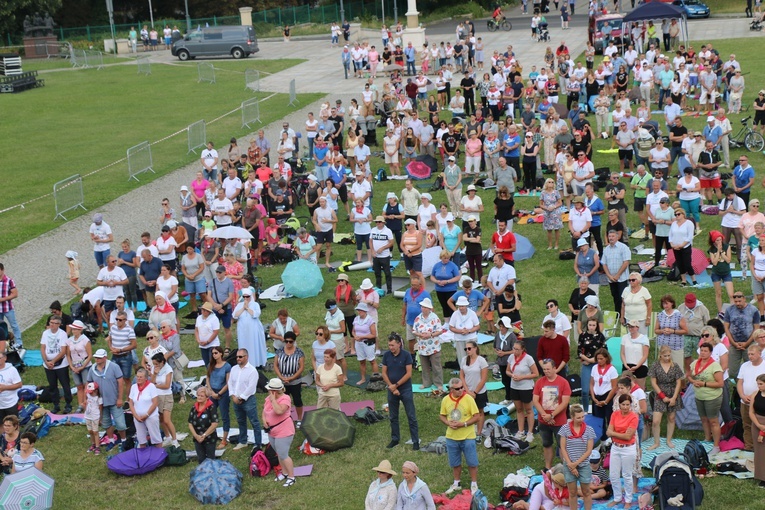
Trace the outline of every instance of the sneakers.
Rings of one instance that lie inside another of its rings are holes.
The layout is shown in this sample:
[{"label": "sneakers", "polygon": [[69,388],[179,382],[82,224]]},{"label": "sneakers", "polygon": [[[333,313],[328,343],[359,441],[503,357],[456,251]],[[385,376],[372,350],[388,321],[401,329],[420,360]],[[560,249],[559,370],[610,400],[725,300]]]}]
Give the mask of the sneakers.
[{"label": "sneakers", "polygon": [[471,482],[471,495],[476,493],[478,491],[478,487],[476,482]]},{"label": "sneakers", "polygon": [[87,453],[91,453],[94,452],[94,451],[96,447],[92,445],[88,448]]},{"label": "sneakers", "polygon": [[386,447],[387,449],[391,449],[398,445],[399,443],[399,441],[393,440],[392,439]]},{"label": "sneakers", "polygon": [[243,449],[247,447],[247,444],[245,443],[239,443],[232,449],[235,451],[237,451]]},{"label": "sneakers", "polygon": [[460,482],[456,481],[445,491],[445,493],[443,494],[450,495],[456,492],[460,492],[461,490],[461,486]]},{"label": "sneakers", "polygon": [[173,440],[171,443],[173,447],[180,448],[180,445],[178,441],[176,440]]},{"label": "sneakers", "polygon": [[506,406],[510,404],[512,402],[508,400],[503,400],[499,402],[500,407],[501,406]]},{"label": "sneakers", "polygon": [[524,439],[526,436],[526,432],[524,431],[519,430],[513,437],[518,440],[524,440]]},{"label": "sneakers", "polygon": [[302,424],[302,421],[299,420],[295,422],[295,427],[298,429],[300,429]]},{"label": "sneakers", "polygon": [[95,454],[93,455],[99,456],[101,454],[101,450],[100,447],[94,447],[93,453]]},{"label": "sneakers", "polygon": [[719,453],[720,453],[720,448],[718,447],[713,447],[709,452],[708,454],[710,457]]},{"label": "sneakers", "polygon": [[293,477],[287,477],[284,483],[283,482],[283,487],[290,487],[295,484],[295,478]]},{"label": "sneakers", "polygon": [[121,453],[125,451],[124,446],[124,444],[121,440],[118,444],[118,452]]},{"label": "sneakers", "polygon": [[534,436],[532,432],[528,432],[525,438],[525,441],[528,443],[532,443],[534,440]]},{"label": "sneakers", "polygon": [[164,438],[162,442],[162,447],[164,448],[170,446],[170,445],[172,442],[172,438],[169,436],[168,436]]},{"label": "sneakers", "polygon": [[286,477],[280,472],[275,478],[275,482],[280,482],[284,480],[285,480]]}]

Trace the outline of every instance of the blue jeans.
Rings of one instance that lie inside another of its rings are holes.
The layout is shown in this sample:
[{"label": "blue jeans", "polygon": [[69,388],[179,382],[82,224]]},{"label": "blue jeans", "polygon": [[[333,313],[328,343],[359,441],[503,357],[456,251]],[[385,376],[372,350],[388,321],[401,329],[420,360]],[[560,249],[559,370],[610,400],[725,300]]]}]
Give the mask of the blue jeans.
[{"label": "blue jeans", "polygon": [[670,150],[671,157],[670,166],[671,167],[677,159],[678,157],[682,157],[682,147],[671,147]]},{"label": "blue jeans", "polygon": [[399,404],[403,403],[405,412],[408,420],[411,439],[414,444],[419,444],[418,425],[413,398],[413,393],[411,388],[404,390],[399,389],[398,397],[388,390],[388,400],[391,430],[391,441],[400,441],[399,414]]},{"label": "blue jeans", "polygon": [[[230,429],[230,396],[228,390],[224,393],[219,395],[219,399],[211,399],[216,408],[217,408],[222,421],[222,424],[224,432],[228,432]],[[218,393],[218,390],[214,389],[212,390],[216,393]]]},{"label": "blue jeans", "polygon": [[692,216],[694,221],[698,224],[700,220],[699,207],[701,198],[699,198],[692,200],[680,200],[681,206],[688,216]]},{"label": "blue jeans", "polygon": [[133,360],[132,355],[129,353],[124,355],[120,356],[113,355],[112,359],[111,361],[119,366],[122,372],[123,377],[128,385],[131,378],[133,365]]},{"label": "blue jeans", "polygon": [[7,320],[15,337],[15,344],[19,346],[22,344],[21,330],[20,330],[15,314],[15,310],[11,310],[7,312],[0,312],[0,321]]},{"label": "blue jeans", "polygon": [[106,266],[106,261],[108,258],[110,254],[110,250],[106,249],[108,250],[102,251],[94,251],[94,256],[96,263],[99,267],[103,267]]},{"label": "blue jeans", "polygon": [[200,346],[200,351],[204,364],[205,367],[209,366],[211,358],[211,349],[213,348],[201,348]]},{"label": "blue jeans", "polygon": [[581,364],[581,381],[582,391],[581,402],[586,414],[588,411],[588,407],[590,403],[589,389],[593,365],[589,365]]},{"label": "blue jeans", "polygon": [[406,75],[416,75],[415,61],[413,60],[411,61],[407,61],[406,63],[407,69],[406,73],[408,74]]},{"label": "blue jeans", "polygon": [[205,179],[205,180],[218,182],[217,181],[217,177],[218,173],[217,169],[214,169],[210,171],[206,170],[208,169],[203,169],[203,175]]},{"label": "blue jeans", "polygon": [[258,412],[256,396],[252,395],[246,400],[240,404],[234,403],[234,409],[239,431],[239,444],[247,444],[247,419],[249,419],[253,427],[255,443],[258,448],[261,444],[261,427],[258,416]]}]

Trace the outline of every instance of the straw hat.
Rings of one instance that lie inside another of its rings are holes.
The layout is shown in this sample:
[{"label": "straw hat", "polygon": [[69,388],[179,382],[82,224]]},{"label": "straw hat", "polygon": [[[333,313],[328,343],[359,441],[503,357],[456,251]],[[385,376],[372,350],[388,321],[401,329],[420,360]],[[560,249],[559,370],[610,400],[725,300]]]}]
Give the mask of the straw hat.
[{"label": "straw hat", "polygon": [[388,474],[392,476],[396,476],[397,474],[392,468],[391,463],[387,459],[383,459],[377,467],[373,468],[374,471]]}]

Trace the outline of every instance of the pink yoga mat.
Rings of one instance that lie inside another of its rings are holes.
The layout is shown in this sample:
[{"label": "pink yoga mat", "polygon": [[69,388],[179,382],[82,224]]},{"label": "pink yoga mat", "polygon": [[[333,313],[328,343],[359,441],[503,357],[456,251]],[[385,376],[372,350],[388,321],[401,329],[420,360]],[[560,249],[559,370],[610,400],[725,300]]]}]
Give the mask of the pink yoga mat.
[{"label": "pink yoga mat", "polygon": [[[352,417],[357,410],[369,407],[375,410],[375,403],[369,399],[364,401],[352,402],[345,402],[340,404],[340,410],[348,416]],[[303,409],[304,412],[315,410],[317,406],[304,406]],[[291,416],[293,420],[297,420],[297,416],[294,406],[291,411]]]},{"label": "pink yoga mat", "polygon": [[294,475],[297,477],[310,476],[312,473],[313,467],[312,463],[311,465],[299,466],[295,466],[294,469]]}]

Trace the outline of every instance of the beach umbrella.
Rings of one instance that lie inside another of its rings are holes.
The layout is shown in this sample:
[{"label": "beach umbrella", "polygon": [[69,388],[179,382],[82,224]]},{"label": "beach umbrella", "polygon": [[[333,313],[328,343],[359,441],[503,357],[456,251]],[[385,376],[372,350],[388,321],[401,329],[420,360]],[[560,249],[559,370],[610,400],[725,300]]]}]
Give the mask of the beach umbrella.
[{"label": "beach umbrella", "polygon": [[355,426],[351,419],[341,411],[329,408],[323,408],[306,412],[301,425],[301,429],[312,447],[318,448],[328,451],[334,451],[352,446],[355,438]]},{"label": "beach umbrella", "polygon": [[301,298],[305,298],[317,296],[321,292],[324,281],[320,268],[316,264],[304,259],[299,259],[288,263],[281,277],[286,293]]},{"label": "beach umbrella", "polygon": [[243,475],[228,461],[216,459],[206,459],[203,463],[197,466],[190,474],[189,491],[200,503],[225,505],[231,503],[242,491]]},{"label": "beach umbrella", "polygon": [[31,468],[5,476],[0,488],[0,508],[7,510],[37,510],[48,509],[52,507],[54,484],[54,479],[32,466]]},{"label": "beach umbrella", "polygon": [[429,155],[423,155],[417,157],[406,165],[406,171],[411,178],[421,180],[429,179],[433,173],[437,171],[438,163],[436,159]]},{"label": "beach umbrella", "polygon": [[520,261],[529,259],[535,254],[535,249],[531,242],[525,237],[519,234],[515,233],[516,241],[516,250],[514,254],[514,261]]},{"label": "beach umbrella", "polygon": [[[709,262],[704,252],[700,249],[696,248],[692,248],[691,264],[695,275],[704,273],[709,263]],[[672,267],[675,263],[675,259],[674,250],[669,250],[666,257],[667,266]]]},{"label": "beach umbrella", "polygon": [[553,102],[552,107],[558,114],[561,118],[566,119],[568,115],[569,111],[565,104],[559,103],[554,103]]},{"label": "beach umbrella", "polygon": [[230,226],[216,228],[207,235],[214,238],[231,239],[252,239],[253,237],[251,233],[242,227]]},{"label": "beach umbrella", "polygon": [[383,69],[384,72],[399,71],[401,71],[405,68],[401,65],[397,64],[390,64],[386,66]]},{"label": "beach umbrella", "polygon": [[163,465],[168,455],[166,451],[162,448],[149,446],[145,448],[136,448],[123,452],[117,454],[107,460],[106,464],[108,469],[117,474],[128,476],[132,476],[145,474],[155,470]]}]

